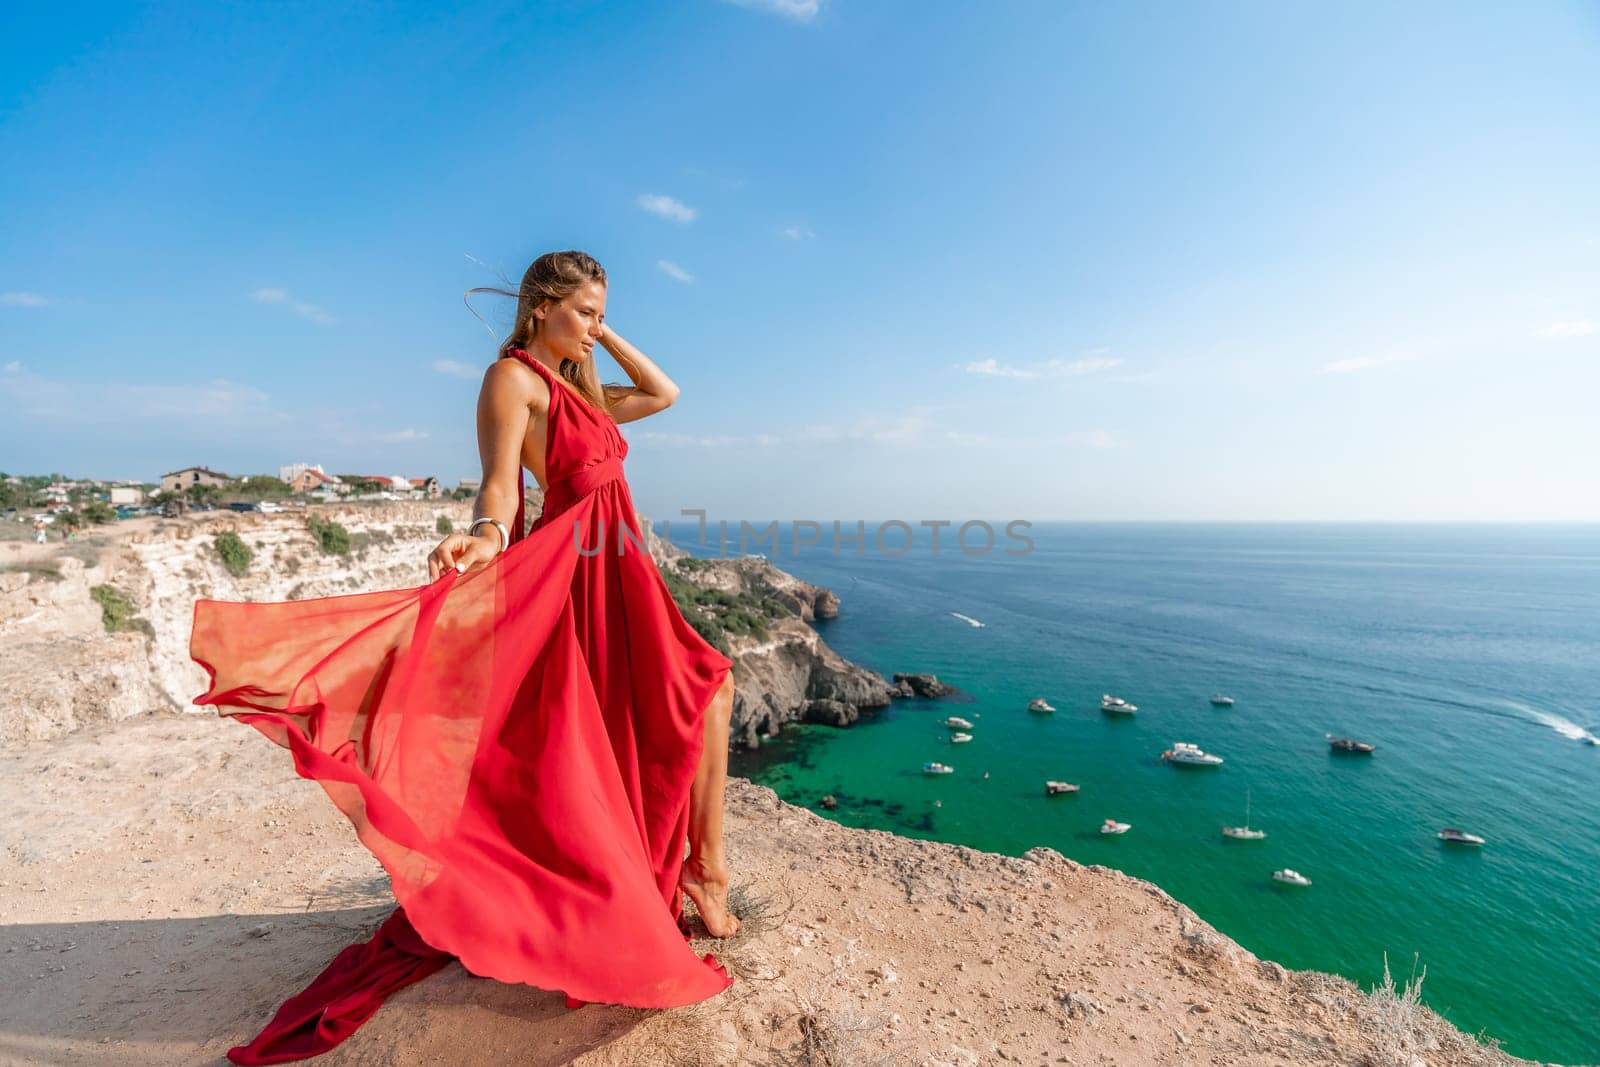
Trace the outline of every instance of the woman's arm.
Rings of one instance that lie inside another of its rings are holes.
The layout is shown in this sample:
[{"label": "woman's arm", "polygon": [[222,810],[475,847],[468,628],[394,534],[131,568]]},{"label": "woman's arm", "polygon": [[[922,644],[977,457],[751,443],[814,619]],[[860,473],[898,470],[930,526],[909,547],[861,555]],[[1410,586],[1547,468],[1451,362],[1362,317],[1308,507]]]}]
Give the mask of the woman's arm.
[{"label": "woman's arm", "polygon": [[[521,450],[534,409],[548,407],[548,387],[534,375],[515,367],[516,360],[500,359],[486,371],[478,400],[477,429],[483,476],[474,507],[474,518],[487,517],[500,521],[510,533],[518,508],[521,485]],[[442,540],[429,556],[430,581],[451,568],[464,571],[491,560],[503,550],[499,529],[485,523],[477,536],[454,532]]]},{"label": "woman's arm", "polygon": [[[477,433],[483,475],[474,509],[474,518],[487,517],[501,521],[509,529],[515,519],[522,487],[522,450],[537,397],[535,384],[540,392],[546,388],[543,382],[516,365],[516,360],[497,360],[486,372],[480,393],[477,412]],[[498,531],[485,527],[484,534],[498,547]]]},{"label": "woman's arm", "polygon": [[673,404],[679,396],[679,387],[651,360],[607,325],[599,340],[622,367],[634,384],[632,388],[612,387],[607,390],[611,403],[611,413],[617,423],[634,421],[663,410]]}]

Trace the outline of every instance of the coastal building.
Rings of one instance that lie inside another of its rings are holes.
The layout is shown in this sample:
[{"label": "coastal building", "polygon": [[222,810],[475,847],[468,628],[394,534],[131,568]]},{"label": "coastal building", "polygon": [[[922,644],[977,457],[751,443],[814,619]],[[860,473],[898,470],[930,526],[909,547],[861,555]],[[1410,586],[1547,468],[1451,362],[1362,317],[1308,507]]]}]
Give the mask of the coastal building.
[{"label": "coastal building", "polygon": [[480,491],[481,485],[481,479],[473,478],[463,478],[458,482],[457,491],[464,491],[469,492],[475,495]]},{"label": "coastal building", "polygon": [[308,471],[314,471],[327,477],[320,464],[296,463],[279,467],[279,478],[287,484],[293,484],[296,478]]},{"label": "coastal building", "polygon": [[347,492],[349,488],[339,478],[325,473],[319,466],[295,465],[301,468],[285,479],[294,493],[315,493],[325,490],[321,495],[336,495]]},{"label": "coastal building", "polygon": [[442,489],[438,478],[430,476],[425,478],[414,478],[408,479],[414,494],[419,493],[425,498],[430,499],[438,499],[442,494]]},{"label": "coastal building", "polygon": [[181,493],[196,485],[207,485],[222,488],[231,479],[226,474],[202,467],[188,467],[161,475],[161,489],[164,494]]},{"label": "coastal building", "polygon": [[145,502],[146,495],[142,486],[136,485],[111,486],[109,502],[113,505],[139,505]]}]

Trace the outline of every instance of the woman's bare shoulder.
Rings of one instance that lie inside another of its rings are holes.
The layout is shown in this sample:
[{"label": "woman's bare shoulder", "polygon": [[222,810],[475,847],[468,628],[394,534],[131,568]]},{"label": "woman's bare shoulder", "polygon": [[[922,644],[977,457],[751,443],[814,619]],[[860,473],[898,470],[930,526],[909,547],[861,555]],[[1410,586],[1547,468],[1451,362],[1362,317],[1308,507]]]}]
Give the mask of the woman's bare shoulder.
[{"label": "woman's bare shoulder", "polygon": [[538,373],[515,358],[501,358],[496,360],[486,369],[483,381],[483,390],[485,397],[499,403],[510,404],[525,404],[538,413],[547,409],[550,401],[550,386]]}]

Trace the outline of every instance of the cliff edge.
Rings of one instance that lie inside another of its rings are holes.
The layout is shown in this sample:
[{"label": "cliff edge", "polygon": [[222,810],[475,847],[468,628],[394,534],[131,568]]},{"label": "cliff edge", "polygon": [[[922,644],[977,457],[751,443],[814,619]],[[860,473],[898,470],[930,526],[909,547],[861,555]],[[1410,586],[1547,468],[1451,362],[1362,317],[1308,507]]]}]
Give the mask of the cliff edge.
[{"label": "cliff edge", "polygon": [[[1404,997],[1370,997],[1345,980],[1259,961],[1153,885],[1040,848],[1015,858],[840,826],[736,778],[728,794],[726,832],[744,930],[729,942],[695,941],[727,964],[737,983],[704,1004],[662,1012],[593,1005],[568,1012],[560,994],[474,979],[455,965],[394,997],[352,1040],[317,1062],[329,1065],[490,1064],[1218,1064],[1480,1065],[1521,1063],[1481,1046]],[[255,1032],[345,944],[365,938],[392,906],[382,872],[317,786],[295,777],[287,754],[242,724],[176,714],[136,717],[0,752],[0,1006],[0,1062],[37,1064],[211,1063]]]}]

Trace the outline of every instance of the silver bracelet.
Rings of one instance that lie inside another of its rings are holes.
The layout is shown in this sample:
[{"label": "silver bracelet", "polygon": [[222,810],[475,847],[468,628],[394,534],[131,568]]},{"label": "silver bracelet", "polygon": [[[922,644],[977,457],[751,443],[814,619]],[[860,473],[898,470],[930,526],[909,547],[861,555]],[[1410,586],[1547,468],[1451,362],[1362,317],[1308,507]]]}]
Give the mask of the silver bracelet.
[{"label": "silver bracelet", "polygon": [[501,539],[500,549],[497,555],[504,552],[509,544],[509,534],[505,524],[491,517],[481,517],[473,521],[469,529],[469,536],[476,536],[478,528],[485,524],[493,524],[499,532]]}]

